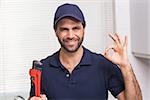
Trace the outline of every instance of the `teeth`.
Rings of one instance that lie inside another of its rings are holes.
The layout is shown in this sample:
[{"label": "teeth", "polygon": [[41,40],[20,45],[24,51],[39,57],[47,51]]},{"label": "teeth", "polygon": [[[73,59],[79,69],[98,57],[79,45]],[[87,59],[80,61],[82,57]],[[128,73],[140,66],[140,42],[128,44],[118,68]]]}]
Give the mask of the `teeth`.
[{"label": "teeth", "polygon": [[68,40],[65,42],[73,42],[77,40],[75,40]]}]

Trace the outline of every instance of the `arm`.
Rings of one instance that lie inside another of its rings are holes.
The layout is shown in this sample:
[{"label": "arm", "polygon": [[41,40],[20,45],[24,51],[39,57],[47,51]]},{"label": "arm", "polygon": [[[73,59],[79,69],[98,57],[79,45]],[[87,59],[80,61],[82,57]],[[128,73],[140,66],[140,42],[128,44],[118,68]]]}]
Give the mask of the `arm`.
[{"label": "arm", "polygon": [[[109,36],[113,39],[114,43],[114,45],[112,45],[107,48],[106,49],[103,54],[105,57],[114,63],[120,66],[120,69],[122,73],[125,84],[125,90],[120,93],[117,97],[119,100],[142,100],[142,96],[140,88],[137,80],[136,79],[136,78],[131,65],[128,59],[127,50],[127,43],[128,45],[127,37],[125,37],[125,41],[123,42],[118,34],[109,34]],[[111,55],[109,52],[110,50],[113,51]]]},{"label": "arm", "polygon": [[[123,75],[124,80],[125,84],[125,90],[116,97],[120,100],[142,100],[142,96],[140,88],[137,80],[136,79],[135,75],[132,68],[130,64],[128,65],[124,66],[130,68],[128,69],[121,69],[121,66],[120,68]],[[122,98],[123,97],[125,98]]]}]

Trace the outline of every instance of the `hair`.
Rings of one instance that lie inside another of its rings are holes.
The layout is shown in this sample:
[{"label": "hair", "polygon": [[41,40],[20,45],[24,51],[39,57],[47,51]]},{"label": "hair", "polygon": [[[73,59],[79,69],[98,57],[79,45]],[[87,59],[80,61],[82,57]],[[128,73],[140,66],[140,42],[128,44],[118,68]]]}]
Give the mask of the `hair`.
[{"label": "hair", "polygon": [[[57,23],[53,25],[54,30],[56,31],[57,27],[57,24],[59,23]],[[84,29],[86,26],[86,22],[84,21],[82,24]]]}]

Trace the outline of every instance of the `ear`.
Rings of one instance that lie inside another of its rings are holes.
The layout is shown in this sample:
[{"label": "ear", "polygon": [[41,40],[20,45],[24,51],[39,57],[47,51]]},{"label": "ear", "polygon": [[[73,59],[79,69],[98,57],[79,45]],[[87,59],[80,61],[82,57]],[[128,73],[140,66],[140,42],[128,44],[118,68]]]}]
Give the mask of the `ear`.
[{"label": "ear", "polygon": [[55,31],[55,34],[58,38],[58,34],[57,31]]},{"label": "ear", "polygon": [[53,30],[55,31],[55,34],[58,38],[58,34],[59,34],[57,30]]}]

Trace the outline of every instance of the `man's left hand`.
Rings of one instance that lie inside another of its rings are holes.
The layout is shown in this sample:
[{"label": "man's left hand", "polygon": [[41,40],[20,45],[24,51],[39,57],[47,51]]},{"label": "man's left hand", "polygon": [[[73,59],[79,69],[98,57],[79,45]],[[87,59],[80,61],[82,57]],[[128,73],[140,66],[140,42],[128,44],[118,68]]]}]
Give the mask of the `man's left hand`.
[{"label": "man's left hand", "polygon": [[[112,39],[114,42],[114,44],[113,45],[109,45],[105,50],[103,54],[105,57],[114,63],[119,65],[122,66],[127,66],[129,63],[127,51],[128,41],[128,39],[126,35],[124,39],[125,40],[121,40],[121,36],[120,35],[115,33],[115,34],[110,33],[109,35]],[[112,51],[111,53],[109,52]]]}]

